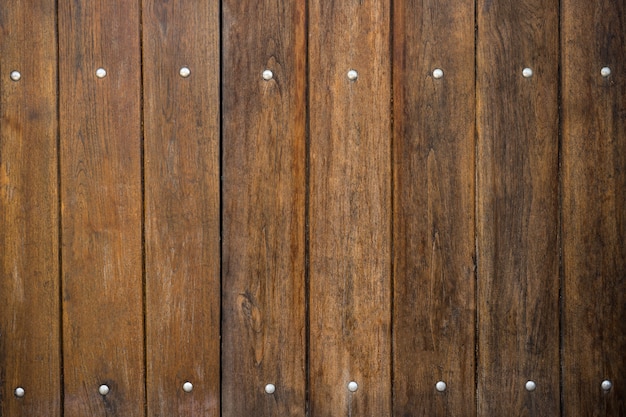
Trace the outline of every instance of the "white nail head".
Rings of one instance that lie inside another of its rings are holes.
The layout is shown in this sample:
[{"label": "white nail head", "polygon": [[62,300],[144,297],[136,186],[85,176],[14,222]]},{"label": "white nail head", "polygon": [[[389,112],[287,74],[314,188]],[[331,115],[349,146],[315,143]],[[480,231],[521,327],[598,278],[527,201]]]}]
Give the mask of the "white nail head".
[{"label": "white nail head", "polygon": [[525,78],[529,78],[533,76],[533,70],[530,68],[524,68],[522,72],[522,74]]},{"label": "white nail head", "polygon": [[440,381],[436,383],[436,390],[440,392],[444,392],[446,390],[447,386],[445,382],[444,381]]},{"label": "white nail head", "polygon": [[181,77],[186,78],[190,76],[190,70],[188,67],[184,66],[180,68],[179,73]]},{"label": "white nail head", "polygon": [[98,78],[102,78],[106,77],[107,73],[105,69],[103,68],[98,68],[96,71],[96,75]]},{"label": "white nail head", "polygon": [[263,71],[262,76],[265,81],[269,81],[269,80],[273,79],[273,73],[271,70],[267,69]]},{"label": "white nail head", "polygon": [[15,81],[19,81],[21,78],[21,73],[18,71],[12,71],[10,75],[11,80]]},{"label": "white nail head", "polygon": [[358,73],[356,70],[352,69],[348,71],[347,76],[350,81],[355,81],[358,77]]},{"label": "white nail head", "polygon": [[102,396],[106,396],[110,391],[109,387],[107,385],[103,384],[99,386],[98,391]]},{"label": "white nail head", "polygon": [[189,393],[193,390],[193,385],[191,382],[187,381],[182,386],[184,392]]},{"label": "white nail head", "polygon": [[601,388],[605,391],[609,391],[612,387],[612,382],[609,380],[603,380],[601,384]]},{"label": "white nail head", "polygon": [[439,79],[443,77],[444,75],[443,69],[437,68],[435,69],[434,69],[432,74],[435,79]]},{"label": "white nail head", "polygon": [[352,392],[356,392],[358,390],[358,386],[357,382],[353,381],[352,381],[348,383],[348,390]]},{"label": "white nail head", "polygon": [[527,391],[531,392],[535,390],[536,388],[536,384],[534,381],[530,380],[526,382],[525,387]]},{"label": "white nail head", "polygon": [[607,77],[611,75],[611,69],[608,67],[603,67],[601,70],[601,75],[606,78]]},{"label": "white nail head", "polygon": [[19,398],[20,398],[24,397],[25,393],[25,392],[24,388],[20,387],[17,387],[14,392],[15,396]]},{"label": "white nail head", "polygon": [[272,394],[274,393],[276,389],[275,385],[270,383],[265,386],[265,392],[268,394]]}]

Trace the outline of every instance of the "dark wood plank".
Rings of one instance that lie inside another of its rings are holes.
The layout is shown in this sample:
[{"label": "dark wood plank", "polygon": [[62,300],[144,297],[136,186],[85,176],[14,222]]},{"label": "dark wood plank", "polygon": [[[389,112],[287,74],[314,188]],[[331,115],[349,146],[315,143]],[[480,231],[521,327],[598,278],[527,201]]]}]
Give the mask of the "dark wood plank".
[{"label": "dark wood plank", "polygon": [[[559,415],[559,308],[558,168],[558,0],[526,0],[519,2],[495,2],[487,0],[478,2],[477,65],[477,207],[478,319],[478,416],[520,416]],[[537,390],[529,392],[524,387],[529,379],[535,382]],[[532,68],[532,77],[524,78],[523,68]]]},{"label": "dark wood plank", "polygon": [[[3,3],[0,12],[0,365],[0,416],[59,416],[61,398],[58,219],[57,161],[57,113],[56,12],[55,1],[40,1],[25,8],[18,2]],[[18,398],[14,394],[17,387],[24,388],[24,397]],[[17,70],[22,78],[13,82],[10,74]]]},{"label": "dark wood plank", "polygon": [[[143,416],[145,399],[142,262],[141,122],[139,2],[72,0],[59,3],[60,101],[62,233],[63,335],[64,352],[65,416]],[[109,395],[101,396],[98,389],[102,383],[110,387]],[[107,70],[106,78],[96,78],[96,71],[99,66]]]},{"label": "dark wood plank", "polygon": [[[309,33],[310,115],[310,374],[310,410],[312,416],[391,416],[391,340],[390,336],[391,300],[391,162],[390,1],[365,2],[353,0],[337,2],[311,1]],[[358,78],[352,82],[347,75],[349,70],[357,70]],[[357,392],[348,391],[348,385],[352,380],[358,384]]]},{"label": "dark wood plank", "polygon": [[[305,414],[305,284],[304,277],[305,241],[305,142],[306,42],[304,1],[285,2],[277,0],[250,1],[226,0],[223,4],[223,250],[222,266],[223,314],[222,396],[224,416],[301,416]],[[274,77],[267,81],[261,76],[266,69],[272,71]],[[267,394],[264,389],[267,384],[275,385],[274,394]]]},{"label": "dark wood plank", "polygon": [[[603,0],[593,2],[567,0],[562,3],[562,185],[563,205],[562,223],[563,247],[563,416],[626,416],[626,144],[626,2]],[[613,387],[607,391],[601,390],[603,380],[611,380]],[[606,66],[612,71],[609,77],[603,77],[600,69]]]},{"label": "dark wood plank", "polygon": [[[475,160],[474,1],[455,1],[406,0],[394,2],[394,307],[393,315],[394,371],[394,416],[475,416],[475,386],[474,377],[475,345],[474,196]],[[445,391],[439,392],[435,386],[440,381],[446,384]],[[432,72],[437,69],[443,71],[443,77],[437,78],[440,74]]]},{"label": "dark wood plank", "polygon": [[[143,19],[144,120],[146,227],[146,318],[148,416],[220,416],[220,292],[219,99],[219,4],[215,2],[143,0]],[[182,389],[185,382],[190,382],[194,388],[188,393]],[[182,67],[190,70],[188,77],[180,76]]]}]

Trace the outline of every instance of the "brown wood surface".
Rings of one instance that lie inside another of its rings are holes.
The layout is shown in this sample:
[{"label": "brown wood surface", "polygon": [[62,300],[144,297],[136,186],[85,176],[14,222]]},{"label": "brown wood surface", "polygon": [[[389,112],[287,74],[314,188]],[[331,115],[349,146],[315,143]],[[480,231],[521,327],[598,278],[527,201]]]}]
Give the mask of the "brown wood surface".
[{"label": "brown wood surface", "polygon": [[[41,1],[26,8],[16,2],[3,3],[0,12],[0,416],[61,416],[61,390],[58,232],[57,147],[57,69],[56,56],[55,1]],[[17,398],[13,392],[19,386],[25,390],[24,398]],[[11,71],[20,71],[21,79],[16,82],[10,78]]]},{"label": "brown wood surface", "polygon": [[[559,414],[559,297],[558,184],[558,0],[526,0],[521,2],[502,2],[482,1],[478,3],[477,63],[477,234],[478,294],[478,416],[554,416]],[[528,392],[524,386],[529,379],[536,383],[536,391]],[[521,73],[526,66],[535,72],[531,78],[524,78]]]},{"label": "brown wood surface", "polygon": [[[141,75],[138,3],[119,0],[96,2],[89,0],[59,1],[60,102],[62,231],[63,334],[65,417],[81,416],[144,416],[145,391],[142,273],[141,116]],[[104,397],[97,392],[101,383],[110,386],[110,393]],[[98,67],[106,68],[107,74],[102,80],[95,76]]]},{"label": "brown wood surface", "polygon": [[[220,416],[220,286],[219,103],[219,4],[215,2],[144,0],[143,21],[145,196],[147,391],[148,416]],[[185,381],[193,384],[193,391],[187,394],[182,388]],[[183,66],[192,71],[187,79],[178,73]]]},{"label": "brown wood surface", "polygon": [[[301,416],[305,414],[305,239],[305,123],[306,61],[305,2],[301,1],[284,2],[279,0],[248,1],[226,0],[223,4],[223,184],[222,331],[222,394],[224,416]],[[273,78],[266,82],[261,75],[265,69],[273,71]],[[264,392],[266,384],[274,384],[277,390],[271,395]]]},{"label": "brown wood surface", "polygon": [[[389,1],[367,2],[349,0],[338,2],[313,1],[309,3],[310,21],[309,27],[310,187],[309,219],[310,227],[310,410],[312,416],[391,416],[391,340],[390,336],[391,298],[391,148],[390,5]],[[357,81],[350,81],[346,75],[352,69],[358,72]],[[350,392],[347,387],[352,380],[358,383],[358,391]]]},{"label": "brown wood surface", "polygon": [[[434,2],[430,0],[394,1],[394,309],[393,313],[394,357],[394,416],[475,416],[475,390],[474,373],[475,351],[474,196],[475,160],[474,1]],[[446,392],[438,392],[434,386],[440,380],[447,384]],[[432,72],[437,68],[444,71],[443,78],[435,79]]]},{"label": "brown wood surface", "polygon": [[[626,416],[626,124],[626,2],[603,0],[594,2],[567,0],[562,3],[562,186],[563,206],[562,223],[563,247],[563,416]],[[600,388],[603,380],[612,380],[613,388],[606,392]],[[610,67],[611,75],[605,78],[599,73],[604,66]]]}]

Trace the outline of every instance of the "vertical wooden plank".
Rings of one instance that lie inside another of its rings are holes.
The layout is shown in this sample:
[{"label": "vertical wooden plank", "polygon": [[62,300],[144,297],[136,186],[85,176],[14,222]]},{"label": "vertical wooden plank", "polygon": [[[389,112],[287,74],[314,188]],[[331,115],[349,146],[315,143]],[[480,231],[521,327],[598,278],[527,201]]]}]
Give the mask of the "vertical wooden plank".
[{"label": "vertical wooden plank", "polygon": [[[482,416],[511,415],[524,416],[559,415],[559,309],[558,170],[558,0],[526,0],[519,2],[496,2],[487,0],[478,2],[477,79],[477,213],[478,287],[478,414]],[[525,387],[528,380],[536,383],[535,391],[527,391]],[[523,76],[524,68],[532,69],[531,77]]]},{"label": "vertical wooden plank", "polygon": [[[219,2],[143,0],[143,38],[146,222],[146,315],[148,416],[220,416],[220,286],[219,113]],[[184,391],[182,385],[189,381],[194,389],[189,393]],[[181,67],[191,71],[186,78],[180,75]]]},{"label": "vertical wooden plank", "polygon": [[[390,65],[390,1],[371,1],[350,0],[338,2],[311,1],[309,5],[310,145],[310,404],[312,416],[391,416],[391,340],[390,336],[391,264],[391,159],[390,94],[391,88]],[[348,391],[348,385],[352,380],[358,384],[357,392]],[[356,71],[359,77],[351,81],[347,75],[350,69]]]},{"label": "vertical wooden plank", "polygon": [[[144,356],[142,260],[141,123],[139,12],[138,3],[119,0],[96,2],[89,0],[59,1],[60,100],[62,235],[63,331],[65,383],[65,416],[143,416],[145,399],[144,380]],[[109,395],[101,396],[97,390],[102,383],[110,388]],[[103,78],[96,78],[97,68],[104,68],[108,74]]]},{"label": "vertical wooden plank", "polygon": [[[406,0],[394,2],[394,237],[394,300],[393,323],[394,363],[394,416],[475,416],[475,390],[474,373],[475,351],[474,196],[475,160],[474,1],[455,1]],[[438,392],[435,385],[440,381],[446,384],[445,392]]]},{"label": "vertical wooden plank", "polygon": [[[592,2],[565,0],[562,4],[562,183],[563,209],[562,215],[563,251],[563,416],[626,416],[626,134],[626,2],[603,0]],[[604,391],[601,386],[603,380],[612,381],[612,389]],[[611,74],[603,78],[600,70],[604,67],[610,68]]]},{"label": "vertical wooden plank", "polygon": [[[0,362],[0,416],[32,416],[36,415],[59,416],[61,412],[60,328],[58,238],[57,109],[56,12],[55,1],[41,1],[26,7],[18,2],[4,2],[0,8]],[[17,387],[24,388],[25,397],[19,398],[14,394]],[[11,77],[12,71],[18,71],[21,77],[15,82]]]},{"label": "vertical wooden plank", "polygon": [[[226,0],[223,4],[223,254],[222,266],[223,314],[222,396],[224,416],[301,416],[305,414],[305,294],[304,267],[305,245],[305,193],[306,63],[305,2],[272,0],[254,1]],[[268,383],[275,386],[274,394],[266,394],[264,388]],[[265,80],[262,75],[265,70],[272,71],[272,78]]]}]

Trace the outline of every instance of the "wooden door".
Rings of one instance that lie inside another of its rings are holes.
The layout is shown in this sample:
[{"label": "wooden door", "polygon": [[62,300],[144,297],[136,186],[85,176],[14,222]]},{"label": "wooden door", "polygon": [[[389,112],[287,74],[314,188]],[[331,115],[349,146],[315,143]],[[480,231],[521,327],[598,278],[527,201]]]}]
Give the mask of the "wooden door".
[{"label": "wooden door", "polygon": [[69,0],[20,0],[0,4],[0,416],[174,416],[398,416],[626,416],[626,1],[524,0],[520,2],[448,0],[322,1]]}]

